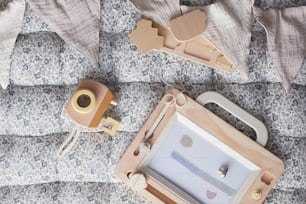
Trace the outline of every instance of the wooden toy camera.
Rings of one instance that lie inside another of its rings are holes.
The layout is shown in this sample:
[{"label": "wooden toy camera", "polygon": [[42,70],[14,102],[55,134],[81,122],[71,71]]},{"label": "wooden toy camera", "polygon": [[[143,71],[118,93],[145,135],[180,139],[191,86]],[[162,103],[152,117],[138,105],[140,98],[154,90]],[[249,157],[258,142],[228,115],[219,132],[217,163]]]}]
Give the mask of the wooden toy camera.
[{"label": "wooden toy camera", "polygon": [[104,114],[110,105],[117,105],[117,102],[114,100],[112,92],[103,84],[93,80],[81,80],[75,92],[71,98],[66,108],[66,112],[70,119],[79,125],[86,128],[97,128],[101,121],[103,126],[102,130],[109,134],[114,135],[120,123],[109,117],[103,118]]},{"label": "wooden toy camera", "polygon": [[99,123],[102,123],[102,131],[114,136],[120,124],[119,122],[115,120],[110,117],[104,118],[104,115],[110,105],[115,105],[116,107],[117,103],[114,99],[112,92],[103,84],[93,80],[81,80],[77,88],[67,105],[65,110],[68,116],[76,125],[73,129],[70,135],[62,145],[58,151],[58,155],[61,156],[70,150],[75,143],[80,133],[79,127],[90,128],[98,128]]},{"label": "wooden toy camera", "polygon": [[[199,96],[196,102],[181,92],[175,89],[170,89],[150,116],[118,163],[115,169],[116,176],[137,191],[155,203],[182,203],[235,204],[239,203],[246,204],[257,204],[262,203],[284,169],[283,162],[263,147],[267,141],[267,131],[263,123],[221,95],[215,92],[207,92]],[[256,142],[251,139],[202,106],[208,103],[215,103],[234,115],[254,129],[257,135]]]}]

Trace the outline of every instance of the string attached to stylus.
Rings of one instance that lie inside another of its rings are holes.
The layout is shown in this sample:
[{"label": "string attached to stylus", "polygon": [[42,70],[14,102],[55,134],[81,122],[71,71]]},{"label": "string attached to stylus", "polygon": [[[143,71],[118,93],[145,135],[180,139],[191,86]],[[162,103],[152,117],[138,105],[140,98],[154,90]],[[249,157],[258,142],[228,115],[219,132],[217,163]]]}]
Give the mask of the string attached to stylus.
[{"label": "string attached to stylus", "polygon": [[[169,87],[174,88],[179,90],[179,92],[174,95],[172,94],[166,94],[164,98],[163,97],[164,106],[160,113],[157,117],[150,129],[146,132],[145,136],[145,140],[148,140],[152,135],[158,125],[163,118],[166,113],[170,107],[175,106],[173,105],[179,106],[183,106],[186,102],[187,99],[185,97],[183,93],[185,91],[185,87],[183,83],[182,74],[182,67],[177,63],[173,63],[169,64],[166,64],[168,65],[162,67],[162,68],[160,71],[160,77],[161,81]],[[179,72],[180,78],[180,86],[182,87],[178,87],[175,85],[169,84],[168,82],[164,80],[163,76],[163,72],[165,69],[166,68],[174,64],[175,64],[179,66],[180,68],[180,74]]]},{"label": "string attached to stylus", "polygon": [[[177,62],[172,62],[174,63],[168,63],[163,66],[161,66],[161,68],[159,72],[159,76],[161,81],[168,87],[166,88],[175,88],[181,91],[181,92],[185,92],[186,89],[185,88],[183,76],[183,66],[179,65],[181,64]],[[168,68],[172,70],[176,70],[177,68],[178,66],[179,68],[179,86],[178,86],[175,84],[171,84],[167,82],[164,78],[164,72],[169,69]]]},{"label": "string attached to stylus", "polygon": [[[176,106],[181,106],[185,104],[187,99],[184,93],[186,90],[184,80],[185,82],[183,72],[185,70],[183,66],[178,62],[170,62],[172,63],[167,63],[161,67],[159,75],[160,75],[160,80],[167,86],[166,89],[166,90],[169,88],[174,88],[180,91],[174,96],[176,99]],[[164,72],[169,68],[172,70],[177,70],[178,67],[179,69],[179,86],[176,84],[171,84],[167,82],[164,78]],[[177,100],[178,99],[180,100]]]}]

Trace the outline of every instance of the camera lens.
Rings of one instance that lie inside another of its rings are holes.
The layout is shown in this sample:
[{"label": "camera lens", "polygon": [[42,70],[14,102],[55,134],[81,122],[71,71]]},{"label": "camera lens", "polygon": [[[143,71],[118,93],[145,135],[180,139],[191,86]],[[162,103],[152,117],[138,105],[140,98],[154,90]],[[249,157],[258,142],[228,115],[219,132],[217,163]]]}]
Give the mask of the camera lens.
[{"label": "camera lens", "polygon": [[83,94],[79,96],[77,100],[77,103],[80,107],[85,108],[89,106],[91,102],[91,100],[89,96],[85,94]]}]

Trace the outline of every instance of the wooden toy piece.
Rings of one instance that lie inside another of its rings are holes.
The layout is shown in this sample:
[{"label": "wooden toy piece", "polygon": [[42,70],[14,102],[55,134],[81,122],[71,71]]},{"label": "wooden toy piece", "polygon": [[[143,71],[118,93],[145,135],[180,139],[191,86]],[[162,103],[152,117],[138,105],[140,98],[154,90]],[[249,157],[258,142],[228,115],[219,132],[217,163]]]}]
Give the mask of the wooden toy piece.
[{"label": "wooden toy piece", "polygon": [[144,175],[140,173],[135,173],[137,174],[133,174],[129,175],[130,182],[130,186],[134,189],[145,189],[147,186],[146,180]]},{"label": "wooden toy piece", "polygon": [[197,37],[201,35],[205,30],[206,26],[206,17],[205,13],[200,11],[201,10],[195,10],[193,11],[188,13],[184,15],[178,17],[174,19],[170,20],[169,25],[171,31],[176,40],[182,42],[192,40]]},{"label": "wooden toy piece", "polygon": [[[228,72],[235,72],[234,66],[229,60],[208,41],[203,34],[197,37],[190,41],[182,42],[178,42],[173,36],[170,31],[158,25],[154,24],[152,25],[159,27],[159,33],[163,33],[165,37],[165,41],[164,46],[160,50],[177,55],[190,60],[204,64],[213,68]],[[173,43],[176,42],[176,45]]]},{"label": "wooden toy piece", "polygon": [[61,157],[68,153],[76,143],[76,142],[80,135],[80,126],[87,128],[97,128],[102,119],[102,130],[111,135],[114,136],[120,124],[119,122],[109,117],[101,119],[110,105],[116,106],[117,102],[113,99],[113,95],[111,91],[103,84],[93,80],[82,80],[79,84],[69,102],[66,107],[66,112],[68,116],[76,124],[70,134],[65,140],[59,148],[57,152],[57,156]]},{"label": "wooden toy piece", "polygon": [[108,117],[106,119],[102,120],[103,127],[102,128],[103,131],[113,136],[114,136],[118,128],[119,128],[120,122],[117,121],[112,118]]},{"label": "wooden toy piece", "polygon": [[[199,10],[195,10],[171,21],[172,31],[161,26],[151,21],[152,20],[143,19],[138,22],[135,30],[130,35],[130,37],[140,51],[144,54],[151,50],[159,50],[174,54],[193,61],[204,64],[213,68],[229,72],[235,72],[234,66],[227,57],[222,54],[203,34],[201,34],[206,25],[201,22],[205,21],[205,14]],[[197,26],[193,26],[193,21],[197,25],[202,24],[199,28]],[[184,26],[188,32],[182,32]],[[201,19],[193,19],[201,17]],[[192,39],[185,40],[185,39],[190,38]],[[157,29],[157,33],[155,29]]]},{"label": "wooden toy piece", "polygon": [[[154,203],[225,203],[258,204],[262,203],[284,169],[283,162],[263,147],[227,123],[198,103],[176,89],[170,89],[150,116],[122,157],[115,168],[115,173],[117,177],[149,199]],[[153,130],[152,136],[147,137],[147,133],[155,124],[159,124]],[[172,101],[169,96],[173,97],[175,105],[167,106]]]},{"label": "wooden toy piece", "polygon": [[114,100],[112,100],[111,103],[111,105],[116,106],[118,105],[118,102]]},{"label": "wooden toy piece", "polygon": [[158,29],[152,27],[152,21],[148,20],[142,20],[137,22],[137,28],[146,28],[144,29],[137,29],[133,31],[130,35],[130,37],[137,46],[139,50],[143,53],[146,53],[152,49],[159,49],[163,47],[163,37],[159,36],[158,35]]},{"label": "wooden toy piece", "polygon": [[[75,92],[68,103],[66,107],[66,112],[69,117],[77,124],[83,127],[90,128],[97,128],[104,114],[111,104],[118,104],[113,99],[113,95],[111,91],[103,84],[93,80],[81,80]],[[119,126],[118,122],[110,118],[106,119],[106,121],[114,123],[113,127],[117,127]],[[110,133],[114,134],[115,129]]]},{"label": "wooden toy piece", "polygon": [[256,201],[261,199],[262,195],[262,191],[258,189],[254,189],[256,190],[253,190],[251,196],[252,194],[252,199]]}]

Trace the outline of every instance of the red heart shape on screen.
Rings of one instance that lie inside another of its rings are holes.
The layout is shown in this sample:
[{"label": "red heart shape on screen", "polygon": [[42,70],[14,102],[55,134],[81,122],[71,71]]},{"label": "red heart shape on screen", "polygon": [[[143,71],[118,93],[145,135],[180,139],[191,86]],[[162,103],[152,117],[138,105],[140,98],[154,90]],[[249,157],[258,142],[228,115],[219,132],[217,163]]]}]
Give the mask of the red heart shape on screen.
[{"label": "red heart shape on screen", "polygon": [[217,193],[209,191],[208,189],[206,192],[206,194],[208,199],[212,199],[216,197]]}]

